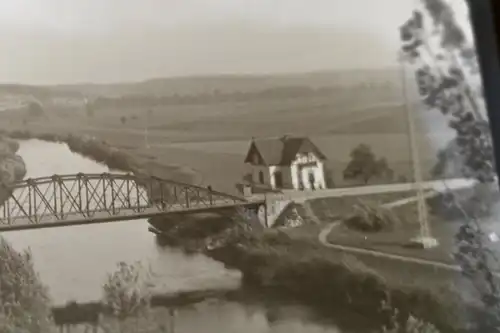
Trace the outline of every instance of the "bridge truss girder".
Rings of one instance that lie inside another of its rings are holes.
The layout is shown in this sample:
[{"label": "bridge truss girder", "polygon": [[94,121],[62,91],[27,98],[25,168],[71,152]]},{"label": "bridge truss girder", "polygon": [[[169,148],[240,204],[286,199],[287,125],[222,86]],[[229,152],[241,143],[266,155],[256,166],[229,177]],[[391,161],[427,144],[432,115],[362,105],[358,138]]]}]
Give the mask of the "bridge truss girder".
[{"label": "bridge truss girder", "polygon": [[126,214],[131,215],[143,213],[147,211],[156,212],[172,212],[185,211],[244,203],[244,199],[219,192],[206,188],[162,179],[154,177],[140,177],[129,174],[86,174],[81,173],[72,175],[56,175],[22,181],[9,186],[2,185],[3,200],[7,197],[0,212],[0,225],[33,224],[41,224],[67,220],[73,218],[91,220],[96,218],[97,213],[101,216],[116,216]]}]

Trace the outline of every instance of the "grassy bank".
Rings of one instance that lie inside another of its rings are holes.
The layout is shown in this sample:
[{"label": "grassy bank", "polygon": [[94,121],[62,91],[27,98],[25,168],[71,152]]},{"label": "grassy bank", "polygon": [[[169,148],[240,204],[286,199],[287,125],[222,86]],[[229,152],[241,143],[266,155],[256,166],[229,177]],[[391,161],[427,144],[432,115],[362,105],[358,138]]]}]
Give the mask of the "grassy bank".
[{"label": "grassy bank", "polygon": [[389,203],[406,198],[409,198],[415,196],[415,191],[398,191],[400,192],[356,195],[347,195],[339,197],[330,197],[310,199],[306,201],[305,205],[309,207],[313,215],[319,220],[323,222],[333,222],[344,216],[349,215],[353,213],[353,207],[361,202],[365,202],[369,204],[382,204]]},{"label": "grassy bank", "polygon": [[165,223],[169,225],[163,228],[166,233],[159,238],[167,244],[184,247],[191,252],[196,249],[215,259],[241,271],[246,285],[271,290],[296,299],[333,315],[347,308],[359,315],[374,329],[390,322],[391,312],[380,307],[385,302],[389,302],[391,308],[398,308],[402,322],[410,314],[434,324],[443,332],[456,332],[465,327],[462,303],[459,296],[453,290],[453,284],[461,277],[454,272],[436,271],[432,268],[409,263],[396,262],[381,258],[367,258],[345,255],[322,246],[317,240],[318,229],[313,226],[306,226],[303,233],[298,228],[292,233],[275,230],[269,230],[262,232],[254,232],[240,226],[236,227],[233,218],[217,224],[215,218],[200,217],[197,221],[193,217],[188,221],[177,220],[161,221],[159,217],[153,224]]},{"label": "grassy bank", "polygon": [[196,175],[178,166],[161,163],[156,162],[153,157],[149,156],[145,157],[134,154],[123,149],[119,149],[110,144],[106,141],[84,135],[58,134],[21,130],[13,131],[1,131],[0,133],[8,137],[19,140],[25,140],[36,139],[50,142],[66,144],[72,152],[77,153],[113,169],[132,173],[138,176],[152,176],[164,179],[169,179],[190,184],[196,182]]},{"label": "grassy bank", "polygon": [[107,165],[111,169],[115,169],[130,172],[138,172],[139,168],[138,164],[131,155],[121,150],[115,148],[103,141],[95,139],[89,137],[68,135],[41,133],[35,133],[28,131],[14,131],[10,132],[5,132],[4,134],[14,139],[22,140],[37,139],[49,142],[66,143],[71,151],[92,159],[97,162]]},{"label": "grassy bank", "polygon": [[338,255],[334,255],[313,241],[290,239],[286,234],[280,233],[249,240],[246,244],[232,245],[210,252],[211,256],[243,271],[246,283],[267,288],[273,288],[330,312],[346,307],[361,315],[376,328],[390,323],[390,312],[385,312],[380,306],[385,302],[389,302],[392,308],[398,308],[402,317],[412,314],[436,325],[443,332],[456,330],[459,309],[454,306],[451,300],[451,294],[437,293],[433,290],[403,283],[398,276],[389,276],[389,272],[372,268],[355,258]]}]

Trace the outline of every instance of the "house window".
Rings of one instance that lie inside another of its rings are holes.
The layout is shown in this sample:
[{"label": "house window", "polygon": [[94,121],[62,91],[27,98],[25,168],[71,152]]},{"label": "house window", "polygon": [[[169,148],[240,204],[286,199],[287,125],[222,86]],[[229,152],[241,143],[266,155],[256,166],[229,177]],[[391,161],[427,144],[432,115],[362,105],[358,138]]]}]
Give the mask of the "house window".
[{"label": "house window", "polygon": [[264,175],[263,171],[260,171],[259,174],[259,182],[262,184],[264,184]]},{"label": "house window", "polygon": [[283,188],[283,177],[281,171],[277,171],[274,173],[275,187],[278,188]]}]

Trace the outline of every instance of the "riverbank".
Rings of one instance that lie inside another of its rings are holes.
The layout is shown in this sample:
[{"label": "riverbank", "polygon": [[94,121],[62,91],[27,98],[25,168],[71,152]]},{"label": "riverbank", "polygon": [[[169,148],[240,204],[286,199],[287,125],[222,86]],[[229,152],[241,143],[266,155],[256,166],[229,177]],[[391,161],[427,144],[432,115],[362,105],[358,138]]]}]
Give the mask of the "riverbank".
[{"label": "riverbank", "polygon": [[[275,291],[298,300],[314,307],[323,313],[333,313],[347,308],[363,317],[371,328],[378,328],[390,322],[392,313],[382,308],[382,304],[388,302],[392,308],[397,308],[402,320],[410,314],[434,324],[443,332],[457,332],[465,327],[463,302],[452,286],[459,277],[456,272],[437,271],[432,268],[406,263],[395,262],[381,258],[368,258],[346,255],[322,246],[317,240],[319,226],[306,226],[297,228],[291,233],[278,230],[268,230],[258,234],[241,225],[214,232],[211,236],[207,236],[212,224],[202,217],[196,222],[192,217],[189,222],[157,219],[152,219],[152,224],[169,223],[169,228],[163,227],[164,233],[159,237],[159,241],[172,246],[177,246],[192,252],[197,250],[242,272],[245,285],[256,288]],[[229,219],[225,225],[231,224]]]},{"label": "riverbank", "polygon": [[0,130],[0,135],[18,140],[24,140],[35,139],[50,142],[67,144],[71,151],[87,157],[112,169],[133,173],[138,176],[151,176],[186,183],[193,184],[197,182],[199,177],[188,169],[175,165],[156,162],[153,155],[142,156],[138,156],[126,151],[117,148],[105,141],[86,135],[60,134],[48,133],[39,131],[17,130],[12,131]]}]

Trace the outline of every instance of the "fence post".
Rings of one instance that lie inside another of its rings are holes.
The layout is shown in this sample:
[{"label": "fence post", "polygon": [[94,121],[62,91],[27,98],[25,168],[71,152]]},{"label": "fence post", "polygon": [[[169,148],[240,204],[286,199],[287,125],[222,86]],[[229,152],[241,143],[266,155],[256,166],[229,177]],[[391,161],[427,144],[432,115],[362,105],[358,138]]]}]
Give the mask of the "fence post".
[{"label": "fence post", "polygon": [[269,228],[268,211],[268,205],[266,200],[264,203],[264,223],[266,228]]},{"label": "fence post", "polygon": [[184,189],[185,194],[185,198],[186,208],[190,208],[190,202],[189,193],[187,188]]},{"label": "fence post", "polygon": [[212,189],[211,185],[208,185],[207,188],[209,192],[209,198],[210,206],[213,206],[213,202]]},{"label": "fence post", "polygon": [[175,333],[175,309],[171,308],[169,309],[170,319],[170,324],[169,333]]}]

